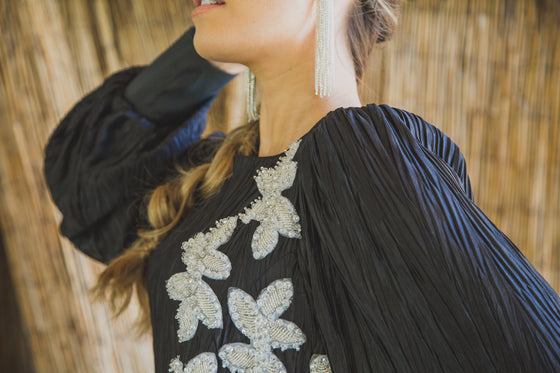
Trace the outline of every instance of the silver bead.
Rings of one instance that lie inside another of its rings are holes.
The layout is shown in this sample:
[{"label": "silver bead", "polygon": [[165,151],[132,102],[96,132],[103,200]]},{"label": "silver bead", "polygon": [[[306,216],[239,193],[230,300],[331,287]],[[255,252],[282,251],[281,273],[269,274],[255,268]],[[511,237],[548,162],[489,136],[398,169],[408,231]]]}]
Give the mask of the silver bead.
[{"label": "silver bead", "polygon": [[314,354],[311,358],[310,363],[310,373],[331,373],[332,371],[329,362],[328,357],[325,355]]}]

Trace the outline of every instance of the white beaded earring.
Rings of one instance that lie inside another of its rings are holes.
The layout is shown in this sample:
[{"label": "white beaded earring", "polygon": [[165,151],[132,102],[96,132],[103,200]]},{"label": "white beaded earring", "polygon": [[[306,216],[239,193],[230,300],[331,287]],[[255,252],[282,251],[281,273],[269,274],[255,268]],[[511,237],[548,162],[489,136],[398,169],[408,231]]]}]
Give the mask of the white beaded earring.
[{"label": "white beaded earring", "polygon": [[246,99],[246,108],[249,122],[255,121],[259,119],[259,114],[256,103],[256,78],[252,71],[248,67],[245,73]]},{"label": "white beaded earring", "polygon": [[[315,94],[321,98],[331,95],[334,88],[334,0],[317,0],[318,5],[317,14],[315,57]],[[259,113],[256,104],[256,80],[255,76],[250,69],[246,69],[246,91],[247,113],[249,121],[254,121],[259,119]]]},{"label": "white beaded earring", "polygon": [[333,0],[318,0],[316,35],[315,56],[315,94],[320,96],[320,98],[331,95],[334,87],[334,4]]}]

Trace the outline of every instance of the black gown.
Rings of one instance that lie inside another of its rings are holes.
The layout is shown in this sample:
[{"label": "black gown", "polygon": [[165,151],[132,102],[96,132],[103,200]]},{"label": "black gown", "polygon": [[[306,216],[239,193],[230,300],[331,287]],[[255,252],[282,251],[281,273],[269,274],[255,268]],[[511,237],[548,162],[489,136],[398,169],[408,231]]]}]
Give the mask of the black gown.
[{"label": "black gown", "polygon": [[[385,105],[370,104],[363,107],[339,108],[330,112],[281,154],[265,157],[236,155],[232,175],[217,194],[184,218],[149,257],[147,278],[152,322],[156,372],[246,372],[560,372],[560,298],[511,241],[484,214],[474,202],[463,155],[449,137],[417,115]],[[136,228],[144,222],[139,202],[146,190],[173,177],[173,161],[189,167],[209,161],[224,137],[220,132],[201,140],[208,108],[219,89],[233,77],[219,72],[192,53],[192,30],[149,67],[134,67],[114,74],[77,104],[58,125],[46,147],[45,174],[53,199],[63,213],[61,233],[70,238],[79,250],[106,264],[134,240]],[[157,78],[179,54],[191,62],[184,75],[175,74],[172,81],[197,86],[197,93]]]}]

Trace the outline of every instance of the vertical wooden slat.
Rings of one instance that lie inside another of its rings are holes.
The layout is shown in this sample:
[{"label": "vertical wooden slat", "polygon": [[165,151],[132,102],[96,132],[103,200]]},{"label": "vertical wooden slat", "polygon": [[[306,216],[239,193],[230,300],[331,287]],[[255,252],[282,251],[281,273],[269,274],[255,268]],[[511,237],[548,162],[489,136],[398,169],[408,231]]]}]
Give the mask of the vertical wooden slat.
[{"label": "vertical wooden slat", "polygon": [[26,332],[24,323],[22,323],[21,316],[16,298],[15,291],[10,274],[10,269],[7,263],[7,259],[2,238],[0,235],[0,328],[2,332],[0,335],[0,371],[5,372],[11,372],[32,373],[36,372],[34,368],[29,345],[29,333]]}]

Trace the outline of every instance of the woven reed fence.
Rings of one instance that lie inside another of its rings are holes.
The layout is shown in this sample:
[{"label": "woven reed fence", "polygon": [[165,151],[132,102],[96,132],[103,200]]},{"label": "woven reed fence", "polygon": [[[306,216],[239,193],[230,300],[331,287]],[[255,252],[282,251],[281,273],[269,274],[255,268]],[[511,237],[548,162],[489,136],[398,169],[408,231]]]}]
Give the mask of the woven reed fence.
[{"label": "woven reed fence", "polygon": [[[106,305],[90,304],[85,294],[103,267],[84,256],[56,233],[60,214],[51,203],[42,176],[42,152],[46,139],[61,118],[84,94],[98,86],[109,74],[127,66],[148,63],[189,26],[190,0],[96,0],[3,0],[0,5],[0,235],[4,241],[5,257],[0,254],[2,289],[13,285],[13,292],[1,293],[0,325],[11,325],[0,334],[0,371],[42,372],[152,372],[151,338],[136,341],[130,333],[133,310],[118,321],[112,321]],[[559,38],[560,10],[557,0],[418,0],[409,2],[403,10],[401,27],[395,40],[375,51],[362,91],[363,102],[385,103],[415,112],[443,130],[459,144],[466,157],[477,204],[513,240],[552,285],[560,291],[560,130],[560,45]],[[224,90],[211,111],[210,130],[232,128],[243,115],[243,99],[239,77]]]}]

